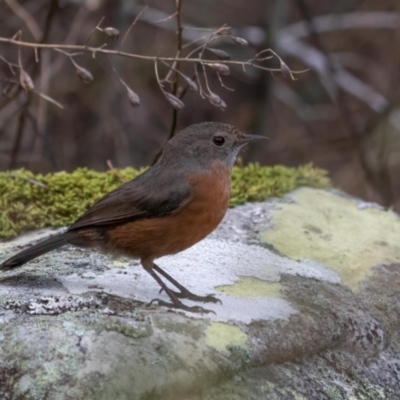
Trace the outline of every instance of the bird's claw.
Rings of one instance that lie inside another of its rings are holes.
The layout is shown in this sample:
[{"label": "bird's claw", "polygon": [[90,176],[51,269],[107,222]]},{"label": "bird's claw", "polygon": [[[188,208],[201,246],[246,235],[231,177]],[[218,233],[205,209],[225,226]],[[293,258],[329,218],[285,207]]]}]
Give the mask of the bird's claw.
[{"label": "bird's claw", "polygon": [[147,305],[151,305],[156,302],[159,306],[163,306],[172,309],[178,309],[190,312],[197,313],[205,314],[207,313],[211,313],[215,314],[215,312],[211,310],[209,310],[199,306],[194,306],[190,307],[186,305],[179,301],[175,301],[170,303],[160,299],[156,298],[151,300]]},{"label": "bird's claw", "polygon": [[[201,302],[206,303],[217,303],[222,304],[222,301],[213,295],[211,294],[204,296],[200,296],[193,293],[187,290],[177,291],[171,290],[172,293],[178,298],[183,299],[187,299],[193,301]],[[164,290],[162,287],[159,291],[160,295]]]}]

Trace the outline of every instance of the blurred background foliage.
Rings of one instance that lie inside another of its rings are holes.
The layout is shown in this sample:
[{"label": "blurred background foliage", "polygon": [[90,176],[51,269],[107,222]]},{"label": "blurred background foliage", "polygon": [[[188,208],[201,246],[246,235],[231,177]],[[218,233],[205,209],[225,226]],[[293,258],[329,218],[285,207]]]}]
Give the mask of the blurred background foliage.
[{"label": "blurred background foliage", "polygon": [[[233,68],[225,83],[236,91],[229,91],[221,87],[216,76],[209,74],[210,86],[228,104],[225,112],[215,107],[195,93],[187,93],[184,98],[185,108],[178,113],[177,131],[193,123],[210,120],[230,123],[243,130],[268,136],[271,140],[267,145],[251,147],[241,155],[244,161],[258,161],[262,164],[296,166],[310,162],[329,171],[333,184],[350,193],[400,211],[400,108],[399,89],[400,67],[400,2],[393,0],[340,0],[319,2],[308,0],[182,0],[183,42],[187,43],[205,32],[188,27],[217,28],[227,22],[235,35],[245,38],[251,44],[247,47],[224,41],[215,47],[226,50],[235,59],[248,59],[262,49],[273,48],[292,70],[309,69],[292,80],[284,74],[252,69]],[[79,64],[90,70],[95,80],[87,86],[77,76],[73,65],[65,55],[49,50],[41,50],[37,63],[33,49],[21,48],[21,60],[38,89],[65,105],[64,111],[34,94],[24,92],[5,61],[18,64],[18,49],[12,45],[0,42],[0,170],[27,168],[35,172],[72,171],[79,167],[108,170],[107,159],[116,167],[140,167],[151,164],[169,136],[173,110],[162,94],[155,78],[153,62],[113,56],[111,60],[121,77],[141,98],[141,106],[133,109],[126,97],[126,92],[112,71],[106,58],[98,53],[95,59],[89,53],[78,56]],[[18,0],[2,0],[0,4],[0,37],[10,38],[20,29],[24,40],[51,43],[85,44],[91,31],[104,15],[104,26],[116,27],[123,34],[144,6],[148,7],[125,41],[124,51],[147,55],[176,55],[176,18],[165,19],[176,11],[176,0]],[[106,39],[96,31],[90,38],[91,45],[100,47],[106,40],[108,48],[116,48],[117,43]],[[21,18],[21,9],[25,10],[28,20]],[[279,68],[276,58],[269,66]]]}]

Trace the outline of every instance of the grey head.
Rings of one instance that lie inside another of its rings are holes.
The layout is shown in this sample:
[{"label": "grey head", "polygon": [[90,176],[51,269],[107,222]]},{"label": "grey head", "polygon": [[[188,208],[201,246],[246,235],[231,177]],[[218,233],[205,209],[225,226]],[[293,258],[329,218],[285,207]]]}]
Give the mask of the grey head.
[{"label": "grey head", "polygon": [[181,161],[194,163],[206,167],[217,160],[231,169],[241,148],[249,142],[267,139],[266,137],[254,135],[246,134],[240,131],[233,126],[228,124],[215,122],[205,122],[192,125],[181,131],[170,140],[166,144],[159,162],[164,163],[177,162]]}]

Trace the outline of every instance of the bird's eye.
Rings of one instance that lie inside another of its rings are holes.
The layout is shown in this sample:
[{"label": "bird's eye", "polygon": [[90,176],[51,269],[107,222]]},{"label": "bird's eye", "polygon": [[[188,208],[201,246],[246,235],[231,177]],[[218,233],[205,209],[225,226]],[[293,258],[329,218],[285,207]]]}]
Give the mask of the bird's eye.
[{"label": "bird's eye", "polygon": [[213,143],[217,146],[221,146],[225,143],[225,139],[223,137],[219,136],[215,136],[213,139]]}]

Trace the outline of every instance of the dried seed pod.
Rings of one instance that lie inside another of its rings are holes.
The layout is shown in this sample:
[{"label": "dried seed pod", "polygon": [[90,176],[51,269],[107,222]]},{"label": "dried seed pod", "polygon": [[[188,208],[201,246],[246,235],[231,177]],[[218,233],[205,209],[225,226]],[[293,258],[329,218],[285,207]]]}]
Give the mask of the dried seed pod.
[{"label": "dried seed pod", "polygon": [[222,111],[226,111],[225,110],[227,106],[225,102],[221,99],[219,106],[218,104],[218,109],[219,107]]},{"label": "dried seed pod", "polygon": [[167,99],[172,106],[172,107],[178,111],[181,111],[184,107],[185,106],[183,102],[177,97],[170,93],[166,92],[164,92],[165,95]]},{"label": "dried seed pod", "polygon": [[132,106],[137,107],[140,105],[140,99],[138,95],[132,90],[128,87],[126,87],[127,93],[127,95],[128,99]]},{"label": "dried seed pod", "polygon": [[282,75],[282,76],[286,78],[291,77],[291,72],[289,68],[286,63],[281,60],[280,63],[281,63],[280,67]]},{"label": "dried seed pod", "polygon": [[224,27],[220,29],[217,33],[222,36],[231,35],[231,28],[229,27]]},{"label": "dried seed pod", "polygon": [[231,58],[229,54],[225,51],[220,49],[208,48],[209,52],[210,51],[220,59],[223,60],[229,60]]},{"label": "dried seed pod", "polygon": [[34,85],[33,81],[30,76],[26,73],[26,71],[21,68],[20,71],[20,84],[21,86],[26,92],[35,90],[34,89]]},{"label": "dried seed pod", "polygon": [[209,64],[205,64],[215,70],[222,75],[228,75],[230,74],[230,70],[228,66],[224,64],[220,63],[207,63]]},{"label": "dried seed pod", "polygon": [[75,65],[76,69],[76,72],[79,77],[84,83],[88,84],[92,82],[94,78],[90,71],[84,68],[79,66],[80,65]]},{"label": "dried seed pod", "polygon": [[226,103],[217,95],[216,94],[211,92],[207,97],[210,103],[216,107],[220,108],[221,110],[225,110],[226,108]]},{"label": "dried seed pod", "polygon": [[198,87],[196,83],[191,79],[184,75],[182,75],[185,81],[188,86],[188,90],[191,92],[196,92],[198,91]]},{"label": "dried seed pod", "polygon": [[210,103],[215,106],[219,106],[222,100],[219,96],[214,93],[210,93],[207,97]]},{"label": "dried seed pod", "polygon": [[244,46],[248,46],[248,41],[240,37],[231,36],[234,41],[240,45]]},{"label": "dried seed pod", "polygon": [[118,40],[120,35],[120,31],[117,29],[113,27],[107,27],[103,29],[103,32],[109,37],[114,40]]}]

